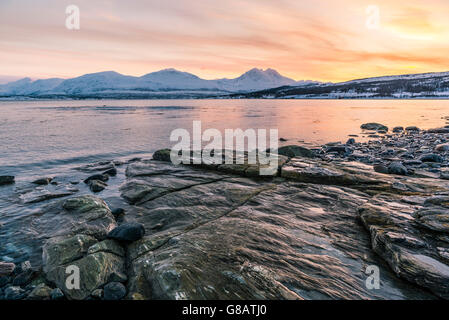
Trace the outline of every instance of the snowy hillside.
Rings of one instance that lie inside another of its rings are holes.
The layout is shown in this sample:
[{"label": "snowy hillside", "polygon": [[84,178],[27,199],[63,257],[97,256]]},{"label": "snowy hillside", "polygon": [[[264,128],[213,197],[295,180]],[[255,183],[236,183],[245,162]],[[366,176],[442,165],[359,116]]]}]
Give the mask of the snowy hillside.
[{"label": "snowy hillside", "polygon": [[67,80],[57,79],[51,79],[31,81],[31,79],[27,78],[0,86],[0,95],[4,97],[17,96],[44,97],[99,97],[133,97],[160,96],[160,92],[176,91],[178,97],[184,90],[190,98],[193,92],[198,91],[199,96],[223,95],[233,93],[244,93],[253,91],[298,84],[297,82],[281,75],[273,69],[253,69],[234,79],[226,79],[208,80],[202,79],[195,75],[173,69],[165,69],[160,71],[149,73],[140,77],[126,76],[113,71],[88,74]]}]

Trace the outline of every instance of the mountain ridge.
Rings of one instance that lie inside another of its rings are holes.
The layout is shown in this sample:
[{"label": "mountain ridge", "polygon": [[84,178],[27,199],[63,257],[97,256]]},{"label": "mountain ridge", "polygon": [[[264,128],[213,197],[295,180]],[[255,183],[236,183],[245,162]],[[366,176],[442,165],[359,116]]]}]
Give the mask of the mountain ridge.
[{"label": "mountain ridge", "polygon": [[294,99],[321,98],[337,99],[348,98],[363,98],[367,99],[380,98],[449,98],[449,72],[435,72],[374,77],[357,79],[336,83],[329,82],[325,83],[309,80],[303,81],[296,81],[282,75],[276,70],[270,68],[264,69],[252,68],[238,77],[230,79],[226,78],[210,80],[203,79],[191,73],[169,68],[137,76],[124,75],[115,71],[107,71],[85,74],[78,77],[67,79],[56,78],[33,80],[26,78],[0,85],[0,97],[13,99],[22,97],[29,98],[73,98],[77,99],[90,98],[144,99],[159,98],[270,98]]}]

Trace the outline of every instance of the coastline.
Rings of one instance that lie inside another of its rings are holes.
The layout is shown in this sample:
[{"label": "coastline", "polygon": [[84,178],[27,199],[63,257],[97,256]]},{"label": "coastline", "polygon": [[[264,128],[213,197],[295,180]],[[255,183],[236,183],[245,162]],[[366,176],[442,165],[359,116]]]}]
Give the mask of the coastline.
[{"label": "coastline", "polygon": [[[43,251],[41,263],[14,260],[17,265],[11,276],[1,278],[1,299],[105,299],[105,292],[119,292],[116,296],[106,293],[106,298],[135,299],[208,299],[224,298],[247,299],[307,299],[324,297],[336,299],[405,298],[433,299],[437,297],[448,298],[448,272],[449,242],[447,224],[449,217],[448,170],[449,128],[422,131],[417,128],[394,128],[391,134],[379,124],[371,124],[367,127],[379,138],[365,143],[349,140],[345,143],[331,143],[314,150],[296,146],[284,146],[277,151],[281,158],[278,174],[270,178],[258,178],[258,168],[250,165],[192,166],[176,167],[170,164],[167,149],[153,153],[153,160],[133,159],[128,162],[103,162],[78,168],[85,176],[84,181],[70,181],[71,192],[35,194],[30,203],[49,202],[40,212],[25,219],[40,231],[35,236]],[[65,289],[65,268],[73,263],[82,270],[95,273],[77,292]],[[380,266],[384,286],[379,292],[366,289],[360,264]],[[114,187],[120,192],[120,196],[103,199],[101,191]],[[119,186],[113,186],[118,168],[124,169],[125,181]],[[44,177],[33,184],[41,189],[53,181]],[[78,195],[78,184],[91,189],[91,194]],[[124,239],[121,228],[126,230],[125,235],[134,237]],[[403,295],[397,295],[398,287]]]}]

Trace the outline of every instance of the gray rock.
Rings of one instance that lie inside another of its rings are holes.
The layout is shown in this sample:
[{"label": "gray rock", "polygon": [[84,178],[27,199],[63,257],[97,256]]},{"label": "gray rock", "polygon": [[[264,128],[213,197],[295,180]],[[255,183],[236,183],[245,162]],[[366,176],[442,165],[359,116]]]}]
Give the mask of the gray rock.
[{"label": "gray rock", "polygon": [[14,263],[4,262],[0,262],[0,276],[5,276],[10,275],[14,271],[16,267]]},{"label": "gray rock", "polygon": [[414,126],[409,126],[404,129],[409,132],[409,131],[412,132],[419,132],[420,130],[418,127]]},{"label": "gray rock", "polygon": [[114,166],[114,168],[112,168],[103,172],[103,175],[114,176],[118,175],[117,174],[117,170]]},{"label": "gray rock", "polygon": [[89,184],[89,187],[92,192],[97,193],[103,191],[107,186],[107,184],[99,180],[90,180],[88,184]]},{"label": "gray rock", "polygon": [[435,147],[435,151],[440,152],[444,152],[449,151],[449,143],[444,143],[446,144],[440,144]]},{"label": "gray rock", "polygon": [[346,143],[348,145],[352,145],[356,143],[356,140],[353,138],[349,138]]},{"label": "gray rock", "polygon": [[35,287],[28,296],[28,299],[35,300],[49,300],[51,299],[52,289],[45,284],[42,283]]},{"label": "gray rock", "polygon": [[120,241],[136,241],[142,238],[145,234],[145,229],[143,225],[138,223],[134,223],[132,222],[130,223],[125,223],[119,226],[114,229],[108,234],[108,238],[113,239]]},{"label": "gray rock", "polygon": [[104,290],[102,289],[97,289],[93,291],[91,295],[94,299],[102,299],[104,295]]},{"label": "gray rock", "polygon": [[421,156],[420,159],[420,161],[425,162],[436,162],[440,163],[443,162],[443,158],[440,156],[436,154],[432,153],[428,154],[426,154]]},{"label": "gray rock", "polygon": [[392,162],[388,167],[388,172],[391,174],[403,175],[407,175],[408,171],[406,167],[400,162]]},{"label": "gray rock", "polygon": [[51,291],[51,300],[63,300],[65,296],[64,295],[64,294],[61,289],[57,288],[56,288]]},{"label": "gray rock", "polygon": [[122,283],[118,282],[112,282],[105,285],[104,290],[104,299],[107,300],[119,300],[125,297],[127,292],[125,287]]},{"label": "gray rock", "polygon": [[32,182],[33,184],[40,185],[46,185],[50,184],[50,182],[54,179],[52,178],[42,178],[38,179]]},{"label": "gray rock", "polygon": [[24,298],[26,294],[26,291],[18,286],[9,286],[11,287],[7,287],[4,292],[6,301],[7,300],[19,300]]},{"label": "gray rock", "polygon": [[398,133],[404,131],[404,128],[401,126],[396,126],[398,127],[394,127],[393,130],[394,133]]},{"label": "gray rock", "polygon": [[388,127],[379,123],[366,123],[361,125],[361,129],[367,130],[371,130],[380,131],[378,130],[388,131]]},{"label": "gray rock", "polygon": [[314,151],[304,147],[295,145],[288,145],[290,146],[285,146],[281,147],[276,150],[272,150],[268,149],[267,152],[277,153],[277,154],[291,158],[298,157],[314,158],[316,154],[315,153]]},{"label": "gray rock", "polygon": [[112,210],[111,211],[112,215],[116,218],[120,216],[125,214],[125,210],[122,208],[116,208]]},{"label": "gray rock", "polygon": [[13,176],[0,176],[0,186],[5,185],[11,184],[15,183],[15,177]]},{"label": "gray rock", "polygon": [[387,166],[383,164],[374,164],[373,167],[374,171],[379,173],[388,174],[389,172],[389,170]]},{"label": "gray rock", "polygon": [[89,184],[91,181],[96,180],[103,182],[105,182],[109,180],[109,176],[106,174],[97,174],[93,175],[84,180],[84,183]]},{"label": "gray rock", "polygon": [[171,161],[170,155],[171,151],[170,149],[163,149],[155,152],[154,153],[152,159],[153,157],[153,160],[168,162],[172,162]]}]

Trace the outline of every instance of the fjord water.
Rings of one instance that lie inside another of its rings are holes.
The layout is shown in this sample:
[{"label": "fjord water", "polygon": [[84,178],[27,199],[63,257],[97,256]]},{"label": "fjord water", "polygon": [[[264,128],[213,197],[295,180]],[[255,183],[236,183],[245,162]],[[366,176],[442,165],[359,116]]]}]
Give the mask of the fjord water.
[{"label": "fjord water", "polygon": [[[86,101],[40,101],[0,102],[0,173],[15,175],[19,178],[43,174],[39,170],[52,169],[63,166],[108,159],[149,154],[160,148],[169,147],[175,143],[169,141],[171,131],[177,128],[183,128],[192,131],[192,120],[201,120],[204,129],[215,128],[224,133],[225,128],[279,129],[279,137],[289,140],[283,144],[309,144],[314,145],[337,141],[346,141],[348,134],[360,134],[360,124],[367,122],[379,122],[391,127],[398,125],[406,126],[413,125],[423,128],[437,127],[445,124],[442,117],[449,115],[449,101],[443,100],[88,100]],[[364,138],[361,134],[358,141]]]},{"label": "fjord water", "polygon": [[[81,182],[88,173],[73,169],[89,163],[110,160],[128,160],[135,157],[147,158],[157,149],[169,147],[174,143],[168,140],[173,129],[182,128],[192,131],[192,120],[201,120],[203,128],[216,128],[223,132],[228,128],[279,129],[279,136],[288,140],[282,144],[301,144],[313,146],[329,142],[340,141],[345,142],[350,134],[358,135],[357,140],[367,139],[367,133],[361,132],[360,125],[367,122],[379,122],[388,126],[417,126],[423,129],[444,126],[449,112],[449,101],[439,100],[233,100],[91,100],[87,101],[22,101],[0,102],[0,175],[16,175],[16,184],[0,187],[0,260],[18,262],[30,259],[33,264],[40,264],[43,232],[34,221],[40,216],[39,212],[53,200],[36,203],[27,203],[29,199],[46,193],[66,191],[66,186],[77,189],[76,195],[92,194],[86,185]],[[428,293],[410,285],[392,275],[387,266],[380,261],[381,273],[385,275],[383,289],[367,298],[429,298]],[[118,176],[110,178],[107,189],[97,195],[113,206],[124,206],[118,188],[125,180],[126,165],[118,167]],[[358,261],[349,260],[339,248],[329,245],[329,250],[359,276],[361,268]],[[55,177],[59,185],[35,186],[29,182],[42,177]],[[368,238],[359,227],[363,240],[358,246],[361,252],[372,255]],[[297,221],[295,223],[307,230],[309,222]],[[324,298],[318,293],[308,294],[310,298]],[[317,260],[326,265],[326,257],[323,253],[323,258]],[[357,228],[348,222],[348,229]],[[323,226],[331,222],[322,220]],[[43,222],[52,224],[51,220]]]}]

